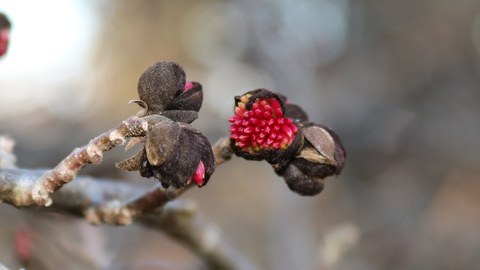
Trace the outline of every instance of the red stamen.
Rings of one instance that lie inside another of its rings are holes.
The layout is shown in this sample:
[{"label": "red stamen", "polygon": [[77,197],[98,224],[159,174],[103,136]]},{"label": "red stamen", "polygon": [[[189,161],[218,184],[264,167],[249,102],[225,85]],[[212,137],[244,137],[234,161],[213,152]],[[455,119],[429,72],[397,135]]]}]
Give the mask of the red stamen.
[{"label": "red stamen", "polygon": [[204,185],[205,169],[204,163],[200,160],[200,161],[196,170],[194,173],[193,177],[193,181],[200,187]]},{"label": "red stamen", "polygon": [[191,82],[186,82],[183,92],[187,92],[189,90],[193,88],[193,83]]}]

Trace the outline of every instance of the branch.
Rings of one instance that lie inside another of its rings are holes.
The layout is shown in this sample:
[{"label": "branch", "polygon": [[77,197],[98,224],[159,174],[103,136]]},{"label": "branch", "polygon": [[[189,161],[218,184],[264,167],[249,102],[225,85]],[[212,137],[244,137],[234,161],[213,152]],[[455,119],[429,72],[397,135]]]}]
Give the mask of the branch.
[{"label": "branch", "polygon": [[[88,209],[85,216],[88,221],[93,224],[97,224],[106,223],[116,225],[123,225],[131,223],[134,218],[153,211],[158,208],[163,206],[170,201],[176,198],[195,185],[192,183],[182,189],[169,188],[165,189],[159,184],[150,190],[135,198],[122,204],[119,202],[111,202]],[[230,140],[227,138],[223,138],[211,147],[215,157],[216,165],[219,165],[230,159],[233,153],[232,149],[230,147]]]},{"label": "branch", "polygon": [[[188,210],[171,207],[163,208],[167,203],[176,198],[192,186],[190,185],[183,189],[164,189],[158,184],[149,191],[136,185],[110,180],[97,179],[86,177],[77,177],[75,181],[71,181],[78,171],[85,165],[101,161],[103,152],[125,142],[126,137],[140,134],[147,129],[146,123],[137,118],[130,118],[122,123],[119,127],[103,134],[93,140],[86,146],[76,149],[56,167],[51,171],[18,169],[11,166],[0,167],[0,201],[19,207],[31,207],[36,205],[32,195],[33,187],[57,187],[46,191],[54,190],[48,194],[51,207],[41,209],[59,211],[80,217],[85,217],[87,221],[93,224],[105,223],[119,225],[129,224],[135,221],[152,228],[163,231],[186,246],[196,254],[203,259],[209,269],[255,269],[224,243],[220,241],[219,230],[215,227],[198,218],[192,209]],[[233,153],[229,138],[222,138],[212,148],[217,166],[230,159]],[[0,148],[0,164],[2,164],[4,152],[11,154],[11,147]],[[60,176],[67,176],[69,181],[64,181]],[[142,127],[143,131],[139,131],[138,127]],[[58,173],[68,171],[69,173]],[[62,186],[69,182],[69,185]]]},{"label": "branch", "polygon": [[[115,128],[108,131],[91,140],[87,145],[75,149],[54,168],[46,172],[40,176],[28,173],[17,180],[23,180],[11,182],[6,179],[0,180],[0,200],[16,206],[30,206],[36,204],[42,206],[49,206],[52,202],[50,195],[59,189],[67,183],[71,182],[82,168],[89,164],[98,164],[102,162],[104,152],[110,150],[115,146],[124,144],[127,138],[143,136],[148,129],[149,123],[147,118],[130,117]],[[11,168],[15,167],[15,158],[12,152],[14,142],[9,138],[4,136],[0,136],[0,168]],[[36,177],[35,181],[31,178]]]},{"label": "branch", "polygon": [[[83,195],[82,200],[89,200],[89,207],[86,211],[85,216],[88,221],[93,224],[107,223],[109,224],[122,225],[131,223],[133,218],[152,211],[159,207],[163,206],[168,202],[176,198],[192,186],[190,185],[181,190],[172,188],[165,189],[159,184],[149,191],[142,190],[140,193],[127,193],[128,197],[119,196],[126,192],[115,188],[111,189],[114,194],[108,194],[107,198],[116,198],[116,200],[102,201],[96,200],[90,195],[95,194],[95,190],[86,190],[88,195]],[[78,159],[80,155],[70,155],[54,169],[46,172],[41,170],[0,169],[0,201],[19,207],[33,206],[34,202],[31,195],[31,191],[36,187],[43,186],[45,179],[61,180],[63,178],[44,178],[49,175],[59,176],[61,174],[51,174],[59,167],[63,164],[69,164],[65,160],[74,159]],[[216,164],[219,165],[231,158],[232,153],[229,143],[229,139],[223,138],[218,141],[212,148],[216,160]],[[58,195],[74,193],[80,196],[86,192],[79,188],[87,188],[93,184],[89,183],[84,183],[88,178],[77,178],[77,185],[72,185],[74,182],[64,186],[65,191]],[[102,137],[105,138],[105,133],[91,141],[89,145],[94,144]],[[86,147],[74,149],[73,154],[80,149],[86,149],[90,146],[84,146]],[[69,205],[69,201],[65,199],[62,203]]]},{"label": "branch", "polygon": [[88,164],[100,164],[103,158],[103,153],[110,150],[116,146],[124,144],[127,138],[132,137],[144,136],[148,128],[148,122],[144,119],[136,117],[131,117],[124,121],[117,127],[100,135],[92,140],[85,146],[75,149],[53,169],[47,172],[29,189],[24,191],[25,200],[22,202],[24,206],[34,203],[41,205],[49,206],[52,202],[50,198],[50,194],[61,188],[65,184],[73,180],[79,171]]},{"label": "branch", "polygon": [[[87,145],[75,149],[54,168],[46,172],[36,181],[32,184],[29,180],[30,185],[20,182],[15,186],[9,186],[5,192],[5,187],[0,186],[0,199],[16,206],[28,206],[35,204],[42,206],[49,206],[52,202],[50,195],[66,184],[72,181],[80,170],[88,164],[100,164],[103,158],[103,153],[110,150],[116,146],[125,144],[126,140],[131,137],[140,137],[144,136],[150,124],[156,120],[156,118],[142,117],[131,117],[112,130],[106,132],[91,140]],[[231,157],[232,151],[229,146],[229,139],[222,139],[217,147],[218,148],[214,154],[218,165]],[[0,161],[5,162],[9,162],[3,168],[13,166],[14,162],[0,156]],[[5,196],[2,194],[8,191],[13,192],[12,196]],[[7,151],[1,151],[8,153],[8,148],[14,147],[6,143],[5,147]],[[153,190],[151,195],[155,196],[162,192]],[[0,148],[2,145],[2,141],[0,141]],[[135,208],[136,206],[130,205]]]}]

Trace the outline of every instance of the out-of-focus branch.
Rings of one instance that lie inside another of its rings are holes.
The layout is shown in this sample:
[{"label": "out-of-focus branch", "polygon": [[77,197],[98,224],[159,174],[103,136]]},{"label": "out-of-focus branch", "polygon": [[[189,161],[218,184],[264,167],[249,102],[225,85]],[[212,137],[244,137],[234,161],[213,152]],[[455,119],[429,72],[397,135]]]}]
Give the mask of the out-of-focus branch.
[{"label": "out-of-focus branch", "polygon": [[16,159],[15,154],[14,156],[13,149],[15,144],[14,140],[7,136],[0,136],[0,168],[13,168],[15,167]]},{"label": "out-of-focus branch", "polygon": [[[155,211],[136,216],[132,215],[129,220],[153,229],[161,231],[180,242],[203,260],[209,269],[256,269],[251,266],[245,267],[241,265],[250,265],[223,240],[217,227],[207,222],[198,215],[194,207],[174,203],[163,207],[157,207]],[[147,189],[128,183],[105,179],[97,179],[86,177],[78,177],[72,182],[53,194],[51,207],[40,209],[48,211],[57,211],[79,217],[85,217],[89,222],[98,223],[104,222],[116,224],[126,224],[121,222],[118,213],[130,206],[129,198],[136,198],[132,202],[145,197],[145,193],[154,196],[154,193],[146,193]],[[40,170],[5,169],[0,169],[0,186],[17,181],[32,182],[45,172]],[[164,198],[163,205],[182,193],[172,193],[159,187],[153,189],[159,192],[163,191],[160,197]],[[104,210],[102,219],[95,220],[90,217],[92,211],[98,211],[98,209],[111,209]],[[110,217],[116,222],[107,222],[106,217]],[[107,206],[117,205],[117,208]],[[128,203],[121,204],[122,200]]]},{"label": "out-of-focus branch", "polygon": [[252,263],[232,248],[221,234],[220,230],[213,224],[204,219],[196,210],[196,205],[192,204],[179,203],[175,201],[161,210],[149,215],[142,216],[139,220],[145,226],[160,230],[179,242],[186,246],[203,260],[207,269],[218,270],[240,269],[251,270],[258,269]]}]

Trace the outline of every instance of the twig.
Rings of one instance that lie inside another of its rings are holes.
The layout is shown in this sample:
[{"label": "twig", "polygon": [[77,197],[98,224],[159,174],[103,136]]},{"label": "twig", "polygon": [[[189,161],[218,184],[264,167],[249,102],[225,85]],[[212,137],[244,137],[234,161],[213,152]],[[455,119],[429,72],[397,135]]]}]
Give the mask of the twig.
[{"label": "twig", "polygon": [[49,206],[52,202],[50,196],[50,194],[61,188],[65,184],[73,180],[78,172],[85,166],[89,164],[100,164],[103,158],[103,152],[110,150],[118,145],[124,144],[127,138],[132,137],[143,136],[148,129],[148,122],[144,119],[136,117],[131,117],[124,121],[117,127],[100,135],[92,140],[85,146],[77,148],[53,169],[45,173],[33,186],[29,194],[25,194],[25,201],[21,202],[25,206],[35,203],[39,205]]}]

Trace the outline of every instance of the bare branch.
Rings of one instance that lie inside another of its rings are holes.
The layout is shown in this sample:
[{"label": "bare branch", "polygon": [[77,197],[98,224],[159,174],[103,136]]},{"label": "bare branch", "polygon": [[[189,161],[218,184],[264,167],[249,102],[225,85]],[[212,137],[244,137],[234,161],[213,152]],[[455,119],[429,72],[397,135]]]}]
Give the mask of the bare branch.
[{"label": "bare branch", "polygon": [[[101,162],[103,153],[118,145],[125,143],[125,139],[132,136],[142,136],[148,127],[148,122],[132,116],[118,127],[101,135],[94,139],[86,146],[76,149],[56,167],[51,171],[39,170],[31,170],[12,168],[0,168],[0,201],[19,207],[30,207],[38,205],[31,192],[36,188],[40,188],[46,195],[42,200],[49,200],[51,207],[41,209],[62,212],[81,217],[85,217],[87,221],[93,224],[107,223],[117,225],[129,224],[135,221],[155,229],[161,230],[181,242],[204,260],[209,269],[256,269],[249,264],[245,264],[233,250],[220,241],[219,230],[211,224],[200,222],[192,209],[188,210],[168,207],[164,208],[167,203],[179,196],[194,184],[180,190],[171,188],[166,190],[158,184],[149,190],[129,183],[110,180],[95,179],[87,177],[77,177],[75,181],[71,181],[82,167],[89,164]],[[217,166],[231,158],[232,154],[229,138],[222,138],[212,148]],[[239,266],[239,262],[250,267]]]},{"label": "bare branch", "polygon": [[[100,201],[90,201],[88,210],[85,216],[90,223],[97,224],[103,223],[114,224],[127,224],[131,223],[133,218],[152,211],[159,207],[163,206],[168,202],[177,197],[193,185],[190,185],[181,190],[173,189],[165,189],[158,185],[149,191],[142,190],[140,193],[128,193],[126,197],[121,197],[116,200]],[[75,159],[77,163],[80,156],[71,154],[54,169],[49,171],[34,170],[8,169],[0,170],[0,201],[19,207],[31,206],[35,204],[32,195],[32,190],[36,187],[43,186],[44,181],[64,181],[59,177],[63,174],[55,174],[56,169],[63,166],[62,164],[69,164],[66,160]],[[218,166],[230,158],[232,153],[230,148],[228,139],[224,138],[218,141],[212,148]],[[84,194],[80,188],[92,185],[84,182],[90,178],[81,178],[76,185],[67,185],[64,187],[65,191],[60,194],[78,193],[79,195]],[[97,143],[104,146],[112,141],[105,138],[107,135],[120,130],[120,134],[126,134],[124,127],[105,133],[91,141],[89,145],[93,145],[103,138],[107,143],[103,142]],[[125,192],[120,192],[117,188],[113,188],[117,197]],[[141,126],[141,120],[132,122],[138,127]],[[74,153],[78,150],[85,151],[89,146],[76,149]],[[58,177],[54,178],[44,178],[51,175]],[[67,199],[62,203],[71,204]],[[124,122],[125,126],[133,126]],[[141,132],[135,133],[130,132],[129,134],[138,134]],[[111,144],[110,149],[115,145]]]},{"label": "bare branch", "polygon": [[73,180],[77,173],[85,166],[89,164],[98,164],[102,162],[104,152],[109,150],[118,145],[124,144],[129,137],[143,136],[148,129],[148,122],[142,118],[134,117],[130,117],[117,127],[100,135],[92,140],[85,146],[77,148],[53,169],[45,173],[34,185],[28,195],[32,200],[24,200],[25,206],[34,203],[47,206],[51,204],[50,194],[61,188],[65,184]]}]

